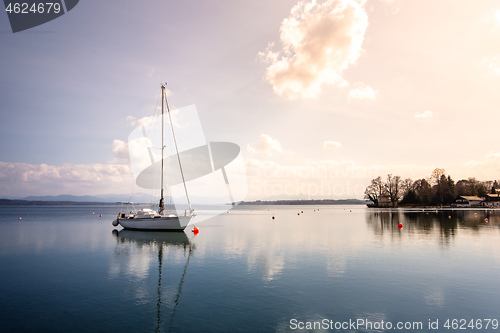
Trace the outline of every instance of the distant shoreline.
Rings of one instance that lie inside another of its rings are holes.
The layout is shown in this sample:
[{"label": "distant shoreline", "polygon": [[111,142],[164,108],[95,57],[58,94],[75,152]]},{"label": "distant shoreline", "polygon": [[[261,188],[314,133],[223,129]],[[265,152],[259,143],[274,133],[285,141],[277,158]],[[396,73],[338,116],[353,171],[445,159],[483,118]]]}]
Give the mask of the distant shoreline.
[{"label": "distant shoreline", "polygon": [[[243,201],[238,204],[240,205],[366,205],[367,201],[356,199],[342,199],[336,200],[332,199],[314,200],[309,200],[286,200],[264,201],[260,200],[254,201]],[[100,202],[78,201],[69,201],[33,200],[11,199],[0,199],[0,206],[37,206],[60,205],[115,205],[117,202]]]},{"label": "distant shoreline", "polygon": [[249,202],[243,201],[238,204],[240,205],[366,205],[368,201],[356,199],[339,199],[337,200],[333,199],[311,200],[303,199],[305,200],[287,200],[265,201],[260,200],[254,201],[247,201]]}]

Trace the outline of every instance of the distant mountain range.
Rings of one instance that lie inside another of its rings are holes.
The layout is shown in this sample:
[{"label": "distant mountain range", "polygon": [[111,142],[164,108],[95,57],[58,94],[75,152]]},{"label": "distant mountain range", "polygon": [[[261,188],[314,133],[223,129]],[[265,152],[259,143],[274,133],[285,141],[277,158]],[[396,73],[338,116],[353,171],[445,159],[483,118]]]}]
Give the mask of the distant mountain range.
[{"label": "distant mountain range", "polygon": [[0,206],[35,206],[58,205],[109,205],[113,203],[97,202],[91,202],[69,201],[43,201],[33,200],[33,201],[17,199],[0,199]]},{"label": "distant mountain range", "polygon": [[92,196],[87,195],[81,196],[68,195],[46,196],[31,196],[19,198],[5,198],[11,200],[33,201],[42,202],[40,201],[55,202],[66,202],[101,203],[110,203],[123,202],[130,201],[136,203],[148,203],[152,201],[156,200],[153,196],[145,193],[136,193],[131,196],[127,195],[119,194],[107,194]]},{"label": "distant mountain range", "polygon": [[20,200],[29,201],[68,201],[89,202],[106,202],[109,200],[103,200],[102,198],[95,196],[83,196],[63,195],[59,195],[57,196],[30,196],[22,198],[20,198]]}]

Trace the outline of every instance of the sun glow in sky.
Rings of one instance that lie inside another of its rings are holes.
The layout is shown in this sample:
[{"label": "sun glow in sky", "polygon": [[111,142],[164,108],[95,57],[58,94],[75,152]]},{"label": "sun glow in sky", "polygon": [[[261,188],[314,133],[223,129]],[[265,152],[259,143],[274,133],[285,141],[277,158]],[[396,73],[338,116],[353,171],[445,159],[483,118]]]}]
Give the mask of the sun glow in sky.
[{"label": "sun glow in sky", "polygon": [[169,101],[174,108],[195,104],[208,141],[236,142],[242,148],[247,171],[249,194],[246,200],[301,198],[361,198],[371,179],[391,173],[415,179],[429,176],[435,167],[443,168],[456,181],[470,176],[483,180],[500,179],[500,148],[495,144],[500,120],[500,11],[497,1],[316,0],[236,1],[121,1],[116,3],[90,0],[82,1],[70,12],[55,20],[24,32],[12,33],[5,13],[0,13],[0,139],[0,197],[20,197],[35,195],[129,193],[133,182],[127,143],[128,135],[143,118],[152,116],[158,99],[160,83],[168,81]]}]

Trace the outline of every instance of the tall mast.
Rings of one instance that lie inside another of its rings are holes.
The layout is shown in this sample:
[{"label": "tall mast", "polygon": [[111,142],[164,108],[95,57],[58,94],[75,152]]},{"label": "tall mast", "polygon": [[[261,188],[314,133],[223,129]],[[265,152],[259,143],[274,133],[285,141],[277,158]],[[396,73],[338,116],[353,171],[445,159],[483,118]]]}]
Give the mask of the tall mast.
[{"label": "tall mast", "polygon": [[159,215],[163,214],[164,210],[164,147],[165,149],[164,142],[164,103],[166,98],[165,95],[165,87],[162,83],[161,87],[162,93],[162,133],[161,154],[161,196],[159,204]]},{"label": "tall mast", "polygon": [[[174,128],[167,100],[165,96],[167,111],[171,127],[174,144],[176,149],[177,157],[181,174],[184,187],[187,201],[189,206],[190,214],[193,211],[188,194],[184,176],[181,162],[178,148],[175,135]],[[166,87],[162,86],[163,90],[164,89]]]}]

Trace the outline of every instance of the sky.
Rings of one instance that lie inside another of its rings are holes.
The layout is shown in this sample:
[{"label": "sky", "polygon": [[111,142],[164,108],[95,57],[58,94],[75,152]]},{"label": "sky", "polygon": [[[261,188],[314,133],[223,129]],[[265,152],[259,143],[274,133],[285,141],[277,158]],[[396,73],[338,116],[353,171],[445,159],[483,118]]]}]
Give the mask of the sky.
[{"label": "sky", "polygon": [[327,0],[319,1],[276,0],[233,1],[227,0],[111,1],[83,0],[68,13],[43,25],[13,34],[6,13],[0,13],[0,197],[14,198],[35,195],[93,195],[130,192],[134,182],[128,151],[128,137],[140,120],[154,114],[162,83],[167,82],[169,103],[176,109],[195,104],[207,141],[231,141],[241,147],[248,183],[247,200],[326,198],[361,198],[371,179],[391,173],[415,180],[429,176],[434,168],[442,168],[456,181],[469,177],[485,180],[500,179],[500,146],[496,143],[500,121],[500,4],[496,1]]}]

